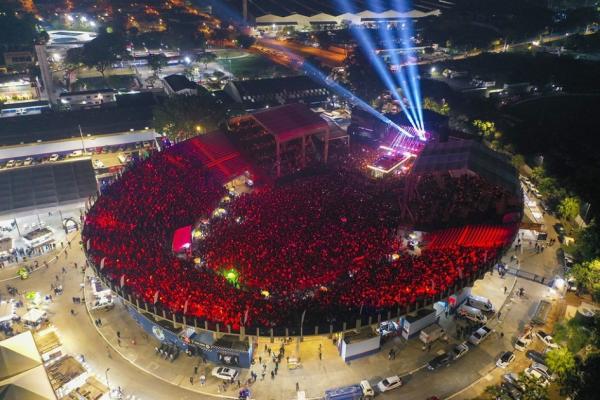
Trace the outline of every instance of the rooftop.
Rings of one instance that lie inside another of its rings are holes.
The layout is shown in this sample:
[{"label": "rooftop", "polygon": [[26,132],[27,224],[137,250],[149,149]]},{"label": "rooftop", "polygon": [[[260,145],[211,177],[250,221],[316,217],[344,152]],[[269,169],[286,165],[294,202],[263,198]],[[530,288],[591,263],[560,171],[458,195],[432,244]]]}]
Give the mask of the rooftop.
[{"label": "rooftop", "polygon": [[252,118],[267,131],[274,136],[277,141],[284,142],[312,134],[321,132],[327,130],[329,126],[326,121],[310,109],[307,105],[300,103],[294,103],[266,109],[253,113]]},{"label": "rooftop", "polygon": [[169,85],[174,92],[178,92],[186,89],[190,89],[194,90],[197,89],[198,85],[187,78],[183,75],[176,74],[172,74],[164,77],[164,81]]}]

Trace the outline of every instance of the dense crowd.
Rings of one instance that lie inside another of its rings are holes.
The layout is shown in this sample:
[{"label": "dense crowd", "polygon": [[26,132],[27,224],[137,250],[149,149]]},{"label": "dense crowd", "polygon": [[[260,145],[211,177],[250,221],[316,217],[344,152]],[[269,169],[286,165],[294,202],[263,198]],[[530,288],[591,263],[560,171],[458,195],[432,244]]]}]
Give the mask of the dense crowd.
[{"label": "dense crowd", "polygon": [[[158,291],[158,300],[166,307],[181,312],[185,306],[188,314],[237,327],[241,324],[269,326],[286,323],[303,309],[317,310],[325,317],[364,306],[377,309],[410,303],[423,296],[432,296],[453,286],[456,280],[476,273],[484,261],[495,259],[502,246],[463,246],[450,244],[442,249],[423,249],[418,256],[402,247],[397,228],[401,223],[399,207],[398,182],[390,187],[370,181],[361,174],[348,168],[316,172],[275,184],[264,185],[227,203],[225,216],[211,217],[207,234],[195,251],[203,263],[201,269],[191,260],[182,260],[172,254],[170,246],[174,230],[210,216],[226,194],[221,182],[207,172],[198,149],[185,141],[153,156],[128,171],[100,197],[87,215],[83,241],[90,240],[89,258],[97,265],[105,258],[103,273],[116,282],[121,281],[146,301],[152,302]],[[482,197],[469,194],[471,182],[444,177],[444,186],[420,193],[423,204],[418,213],[425,215],[428,206],[432,216],[445,214],[482,201]],[[238,279],[233,285],[226,277],[226,271],[237,270]],[[491,198],[479,207],[483,213],[494,204]]]}]

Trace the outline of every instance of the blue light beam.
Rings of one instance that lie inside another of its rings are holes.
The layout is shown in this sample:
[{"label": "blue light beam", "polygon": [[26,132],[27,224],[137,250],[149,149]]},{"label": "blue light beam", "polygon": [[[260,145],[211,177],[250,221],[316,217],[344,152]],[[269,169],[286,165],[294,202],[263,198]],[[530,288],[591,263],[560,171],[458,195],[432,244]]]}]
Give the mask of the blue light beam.
[{"label": "blue light beam", "polygon": [[[409,121],[414,128],[418,130],[417,125],[398,94],[395,86],[389,72],[380,57],[375,53],[375,49],[370,38],[368,36],[361,28],[351,28],[352,32],[357,39],[363,51],[365,51],[373,66],[382,79],[394,98],[399,102],[402,109],[405,113]],[[346,0],[335,0],[341,6],[343,13],[351,13],[352,11]]]},{"label": "blue light beam", "polygon": [[[420,86],[420,82],[418,82],[417,78],[419,74],[417,66],[408,59],[415,53],[407,50],[411,48],[410,43],[410,38],[412,34],[412,20],[408,19],[404,21],[404,26],[400,30],[400,40],[404,43],[405,49],[407,49],[405,57],[408,71],[409,81],[412,88],[412,93],[414,97],[414,102],[416,106],[416,109],[421,128],[424,129],[424,125],[422,107],[422,100]],[[403,5],[402,2],[407,0],[394,0],[393,3],[396,9],[401,10]]]}]

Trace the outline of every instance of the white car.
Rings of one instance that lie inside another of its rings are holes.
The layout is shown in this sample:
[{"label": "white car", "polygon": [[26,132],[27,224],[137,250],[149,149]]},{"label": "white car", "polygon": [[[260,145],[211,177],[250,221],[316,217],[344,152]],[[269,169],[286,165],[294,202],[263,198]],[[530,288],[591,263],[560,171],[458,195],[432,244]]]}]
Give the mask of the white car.
[{"label": "white car", "polygon": [[492,329],[488,327],[484,326],[480,328],[470,336],[468,340],[471,344],[476,345],[480,344],[492,331]]},{"label": "white car", "polygon": [[455,360],[461,357],[468,352],[469,348],[466,342],[463,342],[463,343],[455,345],[451,351],[454,360]]},{"label": "white car", "polygon": [[33,161],[33,158],[31,157],[27,157],[24,161],[24,165],[27,166],[31,165]]},{"label": "white car", "polygon": [[6,168],[11,168],[15,166],[15,161],[16,160],[13,159],[9,160],[6,164]]},{"label": "white car", "polygon": [[502,353],[502,354],[499,358],[496,363],[496,366],[500,368],[507,368],[509,364],[510,364],[514,361],[516,357],[514,353],[510,351],[506,351]]},{"label": "white car", "polygon": [[398,375],[394,376],[388,377],[384,379],[377,383],[376,388],[377,388],[379,392],[383,393],[397,388],[401,386],[402,386],[403,382]]},{"label": "white car", "polygon": [[83,151],[81,150],[76,150],[69,154],[70,157],[79,157],[83,155]]},{"label": "white car", "polygon": [[531,344],[533,339],[532,338],[531,333],[523,335],[517,339],[514,345],[514,348],[519,351],[525,351],[530,344]]},{"label": "white car", "polygon": [[54,162],[59,160],[59,155],[57,154],[52,154],[49,159],[49,161]]},{"label": "white car", "polygon": [[538,371],[543,374],[548,381],[553,381],[554,377],[552,373],[546,365],[541,363],[533,362],[530,367]]},{"label": "white car", "polygon": [[239,373],[238,371],[232,368],[224,367],[214,367],[211,373],[211,375],[220,379],[230,381],[235,380]]},{"label": "white car", "polygon": [[555,343],[553,337],[543,331],[536,331],[536,336],[547,346],[554,349],[559,348],[559,344]]},{"label": "white car", "polygon": [[104,163],[100,160],[99,159],[95,159],[93,163],[93,164],[96,169],[103,168],[105,167]]},{"label": "white car", "polygon": [[524,372],[525,375],[531,378],[536,379],[543,387],[547,386],[549,382],[548,381],[545,375],[540,371],[532,367],[528,367]]}]

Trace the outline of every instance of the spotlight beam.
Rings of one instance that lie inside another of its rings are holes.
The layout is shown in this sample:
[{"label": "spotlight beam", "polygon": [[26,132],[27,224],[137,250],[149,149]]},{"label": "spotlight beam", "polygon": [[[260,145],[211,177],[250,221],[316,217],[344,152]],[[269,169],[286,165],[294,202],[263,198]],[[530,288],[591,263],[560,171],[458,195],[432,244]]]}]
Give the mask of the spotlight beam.
[{"label": "spotlight beam", "polygon": [[[376,70],[386,86],[390,91],[392,95],[399,103],[407,118],[413,127],[418,130],[417,125],[398,94],[395,86],[387,68],[377,54],[371,40],[366,33],[359,28],[351,28],[352,32],[359,42],[362,48],[369,57],[371,63]],[[340,5],[343,12],[348,13],[352,12],[351,8],[348,4],[347,0],[335,0]]]},{"label": "spotlight beam", "polygon": [[[424,125],[422,107],[422,100],[420,88],[420,84],[417,80],[418,72],[417,66],[413,63],[408,61],[409,56],[415,54],[409,51],[405,57],[407,62],[406,63],[408,70],[409,82],[412,88],[412,93],[414,97],[414,102],[416,106],[416,109],[421,128],[424,129]],[[410,38],[412,31],[412,21],[406,20],[404,29],[400,29],[400,38],[407,46],[410,42]],[[402,0],[394,0],[393,3],[396,9],[402,9]]]},{"label": "spotlight beam", "polygon": [[423,126],[419,122],[417,110],[413,99],[413,95],[409,87],[408,87],[401,61],[397,53],[390,49],[387,44],[391,43],[393,40],[388,28],[380,24],[379,29],[380,34],[381,34],[386,48],[389,52],[392,63],[399,66],[399,70],[393,75],[395,77],[408,101],[411,114],[417,126],[423,130]]}]

